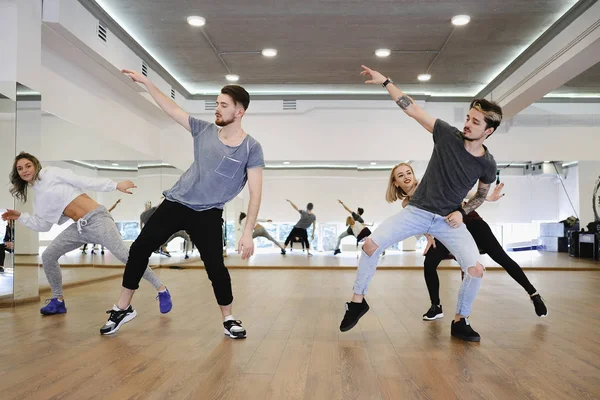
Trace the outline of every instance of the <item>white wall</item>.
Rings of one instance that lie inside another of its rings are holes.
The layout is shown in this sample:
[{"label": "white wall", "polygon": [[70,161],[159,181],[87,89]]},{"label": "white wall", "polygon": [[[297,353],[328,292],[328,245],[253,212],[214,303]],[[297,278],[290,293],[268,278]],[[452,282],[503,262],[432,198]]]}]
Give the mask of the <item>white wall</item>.
[{"label": "white wall", "polygon": [[[365,221],[380,223],[388,217],[401,210],[401,204],[388,204],[385,200],[385,193],[389,176],[389,171],[365,172],[330,170],[309,171],[267,170],[264,174],[263,196],[260,218],[270,218],[278,222],[295,222],[299,216],[284,199],[289,198],[299,207],[304,208],[308,202],[314,202],[318,223],[343,223],[348,214],[336,200],[341,199],[350,207],[354,209],[361,207],[365,209]],[[496,203],[487,202],[478,209],[489,224],[526,223],[542,220],[558,221],[559,212],[559,183],[556,178],[533,176],[517,176],[503,173],[501,181],[505,183],[504,197]],[[248,192],[246,187],[241,195],[245,200],[243,207],[247,207]],[[420,178],[424,170],[415,170],[416,175]]]},{"label": "white wall", "polygon": [[559,220],[563,220],[571,216],[579,216],[579,180],[578,176],[579,166],[574,166],[569,168],[566,168],[563,177],[564,188],[560,184],[559,191]]}]

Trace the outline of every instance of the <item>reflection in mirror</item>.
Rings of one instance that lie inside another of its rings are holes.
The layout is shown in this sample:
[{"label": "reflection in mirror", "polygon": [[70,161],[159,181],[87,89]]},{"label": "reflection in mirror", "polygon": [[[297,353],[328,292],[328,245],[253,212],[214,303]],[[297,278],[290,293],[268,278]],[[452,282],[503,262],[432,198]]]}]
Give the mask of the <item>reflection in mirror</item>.
[{"label": "reflection in mirror", "polygon": [[[15,152],[15,134],[16,112],[16,103],[12,100],[0,93],[0,195],[0,213],[2,213],[7,209],[14,209],[14,200],[9,192],[10,183],[9,180],[9,172],[11,168]],[[9,224],[0,220],[0,307],[5,306],[9,306],[13,304],[14,248],[14,229],[12,229],[12,222]]]},{"label": "reflection in mirror", "polygon": [[[39,300],[38,273],[38,232],[24,227],[22,223],[15,223],[15,246],[14,299],[15,303]],[[16,153],[25,151],[35,154],[39,154],[41,146],[40,138],[41,108],[41,97],[39,93],[24,85],[17,83],[16,88]],[[19,213],[32,212],[35,195],[32,191],[28,190],[26,204],[19,200],[15,200],[15,208]]]}]

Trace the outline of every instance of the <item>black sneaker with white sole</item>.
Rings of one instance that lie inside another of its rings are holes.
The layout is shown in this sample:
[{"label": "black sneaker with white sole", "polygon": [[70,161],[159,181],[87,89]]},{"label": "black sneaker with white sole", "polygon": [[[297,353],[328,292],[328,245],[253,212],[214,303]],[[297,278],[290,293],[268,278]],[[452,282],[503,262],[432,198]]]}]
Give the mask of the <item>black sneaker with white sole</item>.
[{"label": "black sneaker with white sole", "polygon": [[480,342],[480,336],[477,332],[473,330],[467,318],[461,318],[458,322],[452,321],[451,326],[451,335],[465,341],[476,342]]},{"label": "black sneaker with white sole", "polygon": [[431,321],[434,320],[443,318],[444,315],[442,310],[442,306],[440,305],[434,305],[432,304],[430,308],[427,312],[427,313],[423,314],[423,320]]},{"label": "black sneaker with white sole", "polygon": [[358,322],[362,316],[368,312],[370,308],[364,297],[362,303],[350,302],[346,302],[346,311],[343,319],[340,326],[340,331],[345,332],[353,328]]},{"label": "black sneaker with white sole", "polygon": [[119,309],[116,305],[110,310],[106,311],[107,314],[110,314],[108,320],[100,330],[100,333],[104,335],[109,335],[114,333],[118,331],[123,324],[135,318],[137,314],[130,304],[126,310]]},{"label": "black sneaker with white sole", "polygon": [[542,297],[538,294],[535,295],[530,297],[534,305],[536,314],[540,317],[546,317],[548,314],[547,308],[544,302]]},{"label": "black sneaker with white sole", "polygon": [[228,336],[233,339],[239,339],[246,338],[246,330],[241,326],[242,322],[239,320],[230,320],[223,322],[224,330],[224,335]]}]

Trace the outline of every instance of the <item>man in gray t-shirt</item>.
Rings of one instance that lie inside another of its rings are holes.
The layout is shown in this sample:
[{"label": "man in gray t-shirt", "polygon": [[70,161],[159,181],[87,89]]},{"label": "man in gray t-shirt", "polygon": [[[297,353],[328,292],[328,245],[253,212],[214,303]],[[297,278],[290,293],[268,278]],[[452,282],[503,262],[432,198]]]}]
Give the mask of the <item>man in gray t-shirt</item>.
[{"label": "man in gray t-shirt", "polygon": [[313,213],[313,209],[314,207],[312,203],[308,203],[306,210],[301,210],[293,203],[289,200],[287,200],[294,209],[300,213],[300,220],[296,224],[288,236],[285,242],[285,246],[292,242],[294,238],[299,238],[306,248],[308,257],[313,255],[310,252],[310,243],[308,239],[308,234],[307,230],[312,224],[313,226],[312,236],[311,240],[314,240],[315,231],[316,227],[316,217]]},{"label": "man in gray t-shirt", "polygon": [[[252,232],[255,225],[260,205],[264,160],[261,146],[258,141],[244,131],[241,122],[250,102],[250,96],[245,89],[237,85],[228,85],[222,88],[217,100],[214,123],[194,118],[182,109],[169,97],[163,94],[146,76],[134,71],[122,71],[135,82],[143,84],[152,98],[165,113],[191,133],[193,141],[194,162],[169,191],[164,191],[165,199],[153,214],[131,247],[123,278],[123,287],[117,307],[113,308],[108,321],[101,329],[102,334],[113,334],[121,325],[134,317],[135,313],[130,304],[134,292],[138,287],[151,253],[176,232],[185,230],[200,252],[217,301],[221,309],[225,334],[233,339],[246,337],[246,331],[232,315],[233,294],[230,275],[224,264],[222,251],[223,205],[238,195],[248,181],[250,196],[244,232],[238,246],[238,252],[242,252],[242,259],[248,259],[254,252]],[[162,306],[164,298],[170,298],[168,291],[158,295]]]},{"label": "man in gray t-shirt", "polygon": [[[409,97],[393,84],[392,80],[363,65],[362,75],[370,78],[366,83],[383,85],[400,108],[433,135],[434,146],[432,155],[423,179],[404,210],[384,221],[365,242],[359,264],[351,302],[346,305],[346,313],[340,325],[341,332],[352,328],[370,308],[364,298],[377,266],[379,255],[388,247],[413,235],[428,233],[438,239],[454,254],[464,273],[464,278],[459,292],[455,317],[451,324],[451,335],[467,341],[480,342],[480,336],[470,325],[468,318],[483,277],[483,266],[479,261],[480,257],[477,245],[463,223],[463,217],[482,204],[495,177],[496,163],[483,142],[495,132],[502,119],[502,110],[498,105],[485,99],[476,99],[471,103],[462,132],[444,121],[432,117]],[[477,194],[462,208],[461,203],[469,191],[478,182]],[[443,316],[441,305],[432,305],[439,316]]]}]

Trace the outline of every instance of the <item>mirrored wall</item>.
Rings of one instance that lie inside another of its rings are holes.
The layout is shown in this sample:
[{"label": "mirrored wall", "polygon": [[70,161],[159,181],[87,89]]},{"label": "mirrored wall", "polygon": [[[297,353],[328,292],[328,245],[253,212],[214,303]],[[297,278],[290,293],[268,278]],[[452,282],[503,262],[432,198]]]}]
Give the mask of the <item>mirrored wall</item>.
[{"label": "mirrored wall", "polygon": [[[10,183],[9,178],[9,173],[15,153],[15,143],[16,137],[15,133],[16,121],[16,102],[7,95],[0,93],[0,172],[0,214],[3,213],[8,209],[14,209],[14,201],[9,192]],[[0,307],[5,306],[9,306],[13,304],[14,269],[14,230],[11,226],[13,225],[0,220]]]}]

